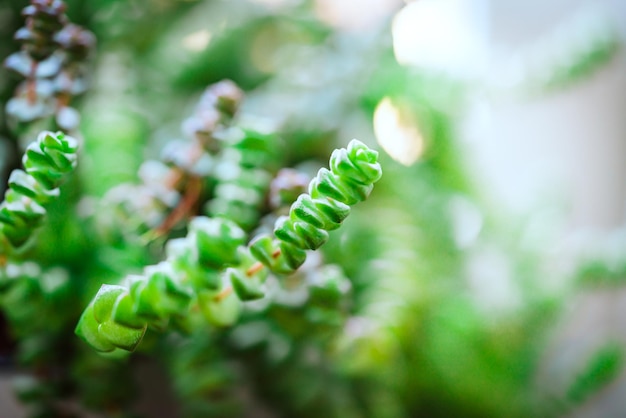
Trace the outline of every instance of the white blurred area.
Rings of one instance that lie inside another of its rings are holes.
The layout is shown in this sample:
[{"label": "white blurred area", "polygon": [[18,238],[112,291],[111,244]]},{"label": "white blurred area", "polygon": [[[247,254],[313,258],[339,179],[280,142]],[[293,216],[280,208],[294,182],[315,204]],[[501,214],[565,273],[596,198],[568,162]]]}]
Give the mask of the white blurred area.
[{"label": "white blurred area", "polygon": [[462,79],[481,76],[487,68],[488,46],[489,13],[487,0],[420,0],[411,2],[396,14],[392,27],[394,53],[399,63],[411,66],[443,72],[452,77]]},{"label": "white blurred area", "polygon": [[551,205],[564,209],[567,215],[561,219],[563,226],[571,231],[589,228],[611,229],[623,225],[626,213],[626,85],[626,65],[623,52],[606,67],[562,90],[524,97],[518,83],[541,70],[541,65],[558,64],[559,56],[585,42],[584,31],[601,30],[603,23],[626,27],[626,3],[616,0],[553,0],[549,2],[535,0],[523,2],[508,0],[419,0],[408,3],[396,16],[393,24],[394,48],[398,61],[409,66],[433,70],[481,84],[474,92],[464,126],[460,133],[465,142],[465,150],[472,169],[494,204],[515,215],[525,215]]},{"label": "white blurred area", "polygon": [[387,18],[389,14],[397,9],[402,4],[402,0],[314,0],[315,10],[318,17],[334,27],[350,31],[367,31]]},{"label": "white blurred area", "polygon": [[[550,67],[556,67],[613,27],[626,34],[626,2],[619,0],[534,0],[522,2],[511,0],[416,0],[406,4],[395,16],[392,27],[394,51],[399,62],[410,67],[437,72],[470,85],[469,105],[459,132],[470,171],[492,207],[515,219],[524,219],[529,225],[528,241],[554,240],[555,245],[584,245],[579,242],[599,239],[624,225],[626,218],[626,81],[626,62],[623,49],[607,65],[564,88],[543,92],[532,92],[533,87],[549,76]],[[377,137],[384,149],[404,148],[391,142],[407,140],[407,135],[386,135],[378,130]]]},{"label": "white blurred area", "polygon": [[[526,99],[506,94],[506,90],[486,98],[476,100],[477,116],[483,124],[470,140],[473,160],[482,180],[493,189],[493,196],[506,207],[516,213],[527,213],[554,204],[561,208],[564,233],[590,229],[609,230],[624,225],[626,213],[626,117],[626,60],[622,50],[615,59],[595,73],[562,90]],[[491,1],[491,26],[492,71],[486,75],[494,80],[509,68],[506,59],[514,60],[521,55],[527,61],[543,53],[541,46],[544,38],[549,53],[557,54],[555,44],[563,49],[574,47],[587,27],[580,23],[584,16],[596,15],[607,25],[614,24],[626,28],[626,2],[606,0],[554,0],[547,2],[533,0],[524,2]]]}]

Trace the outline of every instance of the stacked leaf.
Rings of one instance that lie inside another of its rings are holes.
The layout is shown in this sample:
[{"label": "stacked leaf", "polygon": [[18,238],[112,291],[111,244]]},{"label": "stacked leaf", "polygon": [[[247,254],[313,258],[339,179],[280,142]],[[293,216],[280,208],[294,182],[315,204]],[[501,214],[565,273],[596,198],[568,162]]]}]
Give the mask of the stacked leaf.
[{"label": "stacked leaf", "polygon": [[276,223],[274,231],[275,238],[265,235],[258,238],[251,244],[250,248],[253,255],[271,270],[278,273],[287,274],[297,269],[306,260],[306,250],[316,250],[328,240],[328,232],[338,228],[350,212],[350,206],[366,199],[371,191],[374,183],[380,179],[382,172],[378,161],[378,153],[356,140],[352,140],[347,148],[334,151],[330,160],[330,170],[322,168],[308,186],[309,193],[301,195],[291,207],[288,217],[281,217]]},{"label": "stacked leaf", "polygon": [[377,153],[354,139],[347,148],[335,151],[331,157],[330,170],[321,169],[309,186],[310,195],[303,195],[292,205],[289,218],[277,221],[275,238],[267,235],[256,240],[249,247],[244,247],[246,236],[244,231],[229,219],[200,217],[194,219],[185,238],[170,241],[166,249],[167,259],[155,266],[147,267],[142,275],[129,277],[123,285],[104,285],[84,312],[76,329],[77,334],[99,351],[109,352],[116,349],[133,350],[141,340],[148,326],[159,329],[165,328],[172,319],[183,323],[193,305],[198,306],[209,322],[219,325],[233,324],[239,314],[239,300],[257,299],[264,296],[263,286],[269,270],[278,274],[291,273],[306,260],[306,249],[317,249],[327,240],[329,230],[336,229],[349,213],[350,206],[366,198],[381,175],[381,170],[377,160]]},{"label": "stacked leaf", "polygon": [[[102,227],[109,234],[122,234],[126,237],[138,236],[150,238],[166,234],[173,228],[180,226],[181,221],[192,216],[200,199],[206,188],[204,183],[212,176],[221,158],[219,152],[224,146],[224,136],[238,110],[243,94],[241,90],[231,81],[225,80],[208,87],[198,102],[192,115],[182,123],[182,132],[192,140],[173,140],[163,149],[159,160],[146,160],[139,169],[140,184],[122,183],[107,192],[99,220]],[[238,141],[247,141],[248,135],[242,138],[237,137]]]},{"label": "stacked leaf", "polygon": [[25,171],[18,169],[13,171],[9,179],[9,188],[0,207],[0,243],[7,243],[16,248],[25,244],[42,221],[46,214],[45,205],[59,196],[59,188],[66,178],[76,167],[78,142],[73,138],[62,133],[42,132],[37,139],[27,149],[22,160]]},{"label": "stacked leaf", "polygon": [[220,155],[215,172],[216,185],[213,198],[208,205],[207,211],[209,215],[216,217],[225,217],[232,220],[245,230],[251,230],[258,223],[272,176],[280,160],[277,155],[279,144],[275,134],[267,134],[247,129],[245,130],[234,130],[229,133],[226,146]]},{"label": "stacked leaf", "polygon": [[85,62],[95,45],[95,38],[92,33],[76,25],[69,23],[65,13],[65,3],[60,0],[32,0],[30,5],[24,8],[22,13],[26,18],[25,26],[16,32],[15,39],[22,44],[21,50],[9,56],[4,63],[7,68],[26,79],[17,89],[14,96],[7,104],[6,110],[10,118],[17,123],[27,123],[54,115],[57,127],[64,131],[73,131],[78,127],[79,119],[77,111],[69,106],[72,97],[83,93],[86,89],[86,70]]}]

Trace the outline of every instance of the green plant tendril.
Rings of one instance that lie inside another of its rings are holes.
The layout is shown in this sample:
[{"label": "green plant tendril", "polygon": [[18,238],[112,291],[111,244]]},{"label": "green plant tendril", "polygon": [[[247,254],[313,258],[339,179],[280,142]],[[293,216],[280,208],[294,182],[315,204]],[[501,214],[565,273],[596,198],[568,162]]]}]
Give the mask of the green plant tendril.
[{"label": "green plant tendril", "polygon": [[171,322],[183,326],[193,306],[197,306],[209,322],[219,326],[232,325],[238,318],[241,300],[257,299],[265,295],[263,286],[269,270],[278,273],[291,273],[304,262],[306,249],[317,249],[327,240],[329,230],[336,229],[349,213],[349,206],[367,198],[375,182],[381,177],[381,168],[377,161],[378,154],[354,139],[346,149],[337,150],[331,155],[330,170],[322,169],[309,185],[309,195],[303,195],[292,205],[289,217],[278,221],[275,229],[276,239],[264,235],[245,248],[246,233],[234,222],[224,218],[198,217],[191,221],[187,237],[171,240],[166,247],[166,260],[156,265],[147,267],[141,275],[129,276],[122,285],[103,285],[83,314],[76,328],[76,333],[98,351],[109,352],[119,349],[133,351],[141,340],[148,326],[162,330]]},{"label": "green plant tendril", "polygon": [[251,130],[242,130],[234,141],[227,148],[223,150],[218,168],[215,172],[218,183],[215,189],[215,195],[208,205],[208,212],[211,216],[231,219],[244,229],[250,231],[258,222],[261,207],[265,200],[265,196],[272,177],[270,171],[277,165],[278,159],[276,154],[277,144],[277,138],[271,134],[267,135]]},{"label": "green plant tendril", "polygon": [[59,196],[59,187],[76,166],[78,144],[75,139],[60,132],[54,133],[45,131],[27,148],[22,161],[25,171],[17,169],[12,172],[9,178],[9,188],[5,194],[4,200],[0,206],[0,244],[7,241],[12,247],[17,248],[25,244],[32,234],[34,229],[40,225],[46,213],[44,206],[52,200]]},{"label": "green plant tendril", "polygon": [[272,271],[285,274],[291,273],[306,260],[306,250],[316,250],[328,240],[328,231],[336,229],[349,214],[350,206],[366,199],[371,191],[374,183],[380,179],[382,171],[378,161],[378,153],[357,140],[352,140],[346,149],[334,150],[330,160],[330,170],[324,168],[320,169],[316,177],[309,183],[309,194],[302,194],[292,205],[288,216],[279,218],[275,226],[274,234],[276,238],[265,235],[258,238],[251,244],[250,249],[254,256]]}]

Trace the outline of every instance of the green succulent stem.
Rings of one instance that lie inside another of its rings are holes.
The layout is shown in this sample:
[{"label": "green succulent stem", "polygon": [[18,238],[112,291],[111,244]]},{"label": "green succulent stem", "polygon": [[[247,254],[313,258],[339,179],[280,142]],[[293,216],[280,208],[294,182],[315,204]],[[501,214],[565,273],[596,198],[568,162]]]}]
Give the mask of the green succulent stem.
[{"label": "green succulent stem", "polygon": [[272,177],[272,173],[278,164],[279,158],[277,154],[278,140],[274,134],[265,134],[249,129],[231,129],[231,138],[220,156],[220,169],[216,170],[215,176],[217,180],[214,197],[207,206],[207,214],[214,217],[224,217],[232,220],[245,230],[249,231],[257,224],[260,216],[260,210],[264,202],[266,193]]},{"label": "green succulent stem", "polygon": [[350,212],[350,207],[368,197],[375,183],[380,179],[382,172],[378,159],[378,153],[357,140],[352,140],[346,149],[335,150],[330,159],[330,170],[325,168],[320,169],[317,175],[309,184],[308,193],[300,195],[290,208],[289,215],[277,219],[274,230],[274,237],[267,235],[260,236],[251,243],[250,250],[257,259],[275,273],[289,274],[303,264],[306,258],[306,250],[316,250],[328,240],[328,232],[338,228]]},{"label": "green succulent stem", "polygon": [[357,140],[352,140],[346,149],[335,150],[330,158],[330,170],[322,169],[309,185],[309,193],[301,195],[292,206],[288,217],[277,221],[274,236],[264,235],[245,246],[247,234],[235,221],[222,217],[211,218],[202,216],[192,219],[186,237],[170,240],[166,247],[166,260],[156,265],[146,267],[141,275],[129,276],[119,285],[103,285],[81,317],[75,332],[95,349],[102,352],[121,350],[131,351],[136,348],[148,327],[164,329],[171,323],[184,324],[193,307],[197,307],[209,322],[218,326],[231,326],[239,316],[241,301],[259,299],[265,296],[264,284],[270,272],[285,274],[294,272],[306,259],[306,250],[318,249],[328,238],[328,231],[338,228],[349,213],[350,206],[366,199],[382,173],[378,160],[378,154]]},{"label": "green succulent stem", "polygon": [[20,248],[29,240],[35,229],[39,227],[45,218],[46,212],[45,206],[60,195],[59,188],[76,167],[78,143],[75,139],[60,132],[55,133],[44,131],[38,136],[37,140],[28,146],[22,160],[24,170],[17,169],[12,172],[8,180],[9,187],[0,206],[0,248],[7,253],[11,250]]}]

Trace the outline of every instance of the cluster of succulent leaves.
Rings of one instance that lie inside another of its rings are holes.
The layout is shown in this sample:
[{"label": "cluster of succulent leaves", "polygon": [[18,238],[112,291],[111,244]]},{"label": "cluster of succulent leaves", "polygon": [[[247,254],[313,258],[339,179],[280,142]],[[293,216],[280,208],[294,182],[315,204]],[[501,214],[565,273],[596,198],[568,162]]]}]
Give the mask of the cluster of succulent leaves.
[{"label": "cluster of succulent leaves", "polygon": [[[311,1],[293,2],[271,9],[246,0],[129,3],[107,0],[66,0],[68,15],[95,33],[99,46],[96,64],[90,71],[92,95],[74,106],[81,110],[81,135],[62,122],[60,110],[69,107],[67,91],[41,88],[42,111],[31,121],[22,106],[1,124],[7,191],[12,202],[29,202],[27,211],[5,199],[1,242],[0,305],[15,344],[9,358],[26,371],[15,382],[16,392],[34,416],[82,416],[91,410],[115,417],[163,415],[172,406],[162,401],[160,384],[170,389],[177,407],[169,416],[429,417],[558,415],[611,380],[620,366],[621,351],[612,346],[598,353],[557,400],[558,408],[533,391],[547,321],[555,313],[555,303],[534,289],[540,276],[537,255],[519,246],[520,232],[505,229],[486,214],[486,226],[477,243],[468,250],[456,242],[451,206],[459,200],[479,201],[460,159],[453,120],[470,87],[398,66],[389,45],[334,29],[315,17]],[[353,204],[363,198],[378,175],[372,168],[373,154],[356,142],[332,157],[329,169],[315,174],[335,148],[347,147],[344,139],[364,133],[364,143],[373,143],[365,125],[383,96],[406,102],[419,120],[428,145],[421,162],[407,169],[380,155],[385,174],[368,203],[360,206],[317,252]],[[36,1],[58,29],[35,33],[23,33],[14,49],[1,52],[21,66],[38,47],[51,50],[49,72],[19,74],[14,83],[0,84],[2,102],[25,100],[34,85],[53,86],[67,74],[74,75],[72,95],[84,89],[84,62],[94,40],[84,31],[72,46],[61,35],[69,25],[59,1]],[[499,247],[523,284],[523,310],[493,319],[468,295],[465,271],[476,251]],[[0,36],[10,36],[38,13],[18,14],[26,2],[12,1],[0,7],[5,17]],[[211,40],[201,52],[180,48],[182,38],[201,29],[211,31]],[[72,171],[75,151],[71,135],[81,143],[78,169],[57,195],[59,174]],[[595,65],[573,71],[578,59],[554,69],[583,78]],[[22,174],[8,175],[30,155],[46,170],[23,168]],[[270,51],[296,49],[300,55],[286,63]],[[142,377],[144,368],[159,371],[160,380]],[[581,59],[607,56],[588,50]],[[264,116],[271,123],[261,123],[248,115]],[[97,351],[74,335],[78,331]],[[39,130],[51,130],[36,141]]]},{"label": "cluster of succulent leaves", "polygon": [[[288,216],[277,218],[273,236],[266,233],[255,236],[246,247],[247,238],[243,226],[249,226],[249,216],[241,216],[241,212],[234,210],[232,218],[228,212],[220,211],[212,217],[201,216],[193,218],[189,224],[186,237],[169,240],[165,249],[166,261],[145,268],[143,274],[127,277],[124,285],[104,285],[84,312],[76,332],[97,350],[109,352],[117,348],[133,350],[142,338],[148,326],[163,330],[171,320],[179,328],[190,328],[188,321],[193,306],[203,312],[208,321],[218,326],[232,325],[237,320],[238,300],[247,301],[260,299],[266,296],[263,286],[270,272],[280,275],[287,275],[296,271],[306,260],[308,250],[316,250],[329,239],[328,231],[337,229],[350,212],[350,206],[366,198],[381,175],[376,153],[354,139],[347,148],[335,151],[331,157],[330,170],[321,169],[309,185],[308,194],[301,194],[291,206]],[[266,146],[267,138],[254,133],[243,132],[243,137],[236,140],[241,155],[238,159],[243,169],[252,169],[257,161],[265,162]],[[228,195],[224,192],[217,194],[218,203],[226,200],[226,207],[259,204],[261,199],[248,199],[259,192],[256,188],[251,190],[246,177],[240,177],[236,183],[231,183]],[[335,298],[333,293],[341,292],[341,285],[334,283],[336,287],[327,287],[329,301]],[[212,213],[215,206],[211,200],[208,207]]]},{"label": "cluster of succulent leaves", "polygon": [[58,128],[68,131],[76,129],[79,123],[78,111],[69,106],[72,98],[85,92],[87,85],[87,66],[86,61],[95,46],[95,37],[91,32],[77,25],[70,23],[65,14],[66,4],[60,0],[55,1],[42,0],[33,2],[22,10],[22,15],[25,19],[25,25],[16,31],[14,39],[21,44],[21,50],[6,57],[4,67],[25,79],[17,88],[13,97],[6,104],[7,117],[16,130],[26,127],[22,125],[41,119],[52,117],[54,123]]}]

